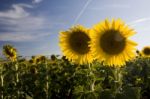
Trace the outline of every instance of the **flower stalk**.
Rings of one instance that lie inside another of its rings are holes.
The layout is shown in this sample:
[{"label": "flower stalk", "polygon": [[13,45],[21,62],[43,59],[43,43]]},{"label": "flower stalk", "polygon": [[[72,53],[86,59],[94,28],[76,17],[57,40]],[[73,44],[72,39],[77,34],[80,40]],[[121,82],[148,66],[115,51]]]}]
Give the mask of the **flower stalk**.
[{"label": "flower stalk", "polygon": [[45,63],[46,69],[46,99],[49,99],[49,82],[48,79],[49,81],[48,73],[47,62]]},{"label": "flower stalk", "polygon": [[[2,89],[4,85],[3,79],[3,75],[1,73],[1,85]],[[3,91],[3,89],[1,93],[2,93],[1,95],[1,99],[3,99]]]},{"label": "flower stalk", "polygon": [[115,88],[114,86],[115,93],[118,93],[119,92],[121,87],[122,87],[122,73],[121,68],[117,68],[117,66],[114,70],[114,76],[115,84]]},{"label": "flower stalk", "polygon": [[[19,80],[18,67],[18,63],[15,63],[15,64],[16,76],[15,74],[16,78],[16,86],[17,84],[18,86]],[[17,98],[19,99],[20,93],[19,89],[17,87]]]},{"label": "flower stalk", "polygon": [[[92,83],[90,85],[90,90],[93,91],[95,90],[95,79],[93,77]],[[94,75],[91,67],[91,64],[88,64],[88,67],[90,71],[89,75],[91,76]]]}]

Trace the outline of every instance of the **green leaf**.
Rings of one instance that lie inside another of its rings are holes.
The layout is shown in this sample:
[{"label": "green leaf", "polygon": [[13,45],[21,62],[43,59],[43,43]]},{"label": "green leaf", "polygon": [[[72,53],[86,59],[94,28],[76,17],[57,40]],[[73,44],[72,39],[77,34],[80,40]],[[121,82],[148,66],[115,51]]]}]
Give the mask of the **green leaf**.
[{"label": "green leaf", "polygon": [[111,90],[107,89],[103,91],[100,93],[100,99],[114,99],[113,94],[113,92]]},{"label": "green leaf", "polygon": [[140,96],[141,88],[137,87],[126,87],[123,89],[123,93],[119,93],[117,94],[115,99],[140,99]]}]

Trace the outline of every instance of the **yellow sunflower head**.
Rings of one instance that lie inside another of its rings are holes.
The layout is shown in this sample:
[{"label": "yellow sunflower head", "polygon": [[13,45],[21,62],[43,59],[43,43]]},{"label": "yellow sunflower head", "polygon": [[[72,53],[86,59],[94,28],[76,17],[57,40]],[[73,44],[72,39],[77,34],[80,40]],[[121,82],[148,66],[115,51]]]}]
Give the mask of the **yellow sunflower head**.
[{"label": "yellow sunflower head", "polygon": [[33,58],[34,62],[34,64],[39,64],[45,61],[45,59],[44,60],[41,58],[45,58],[44,57],[40,55],[38,55]]},{"label": "yellow sunflower head", "polygon": [[12,61],[16,61],[17,57],[17,51],[13,46],[9,45],[4,45],[3,48],[3,53],[6,57]]},{"label": "yellow sunflower head", "polygon": [[55,55],[51,55],[51,60],[54,61],[57,59]]},{"label": "yellow sunflower head", "polygon": [[29,62],[33,64],[39,64],[46,61],[45,58],[45,56],[39,56],[41,55],[37,56],[32,56],[30,61]]},{"label": "yellow sunflower head", "polygon": [[64,55],[68,60],[78,64],[87,64],[91,63],[93,59],[92,57],[91,50],[89,46],[89,42],[91,41],[89,34],[89,30],[80,25],[76,25],[78,26],[73,27],[67,31],[60,32],[60,42],[59,44],[62,51]]},{"label": "yellow sunflower head", "polygon": [[42,55],[38,57],[40,61],[40,63],[45,63],[47,59],[45,56]]},{"label": "yellow sunflower head", "polygon": [[143,48],[141,54],[142,52],[142,56],[146,57],[150,57],[150,46],[147,46]]},{"label": "yellow sunflower head", "polygon": [[35,57],[37,56],[32,56],[30,60],[29,61],[30,63],[35,64],[36,64]]},{"label": "yellow sunflower head", "polygon": [[129,28],[123,21],[119,19],[110,21],[106,19],[106,20],[101,22],[94,26],[90,33],[92,40],[90,46],[92,50],[92,52],[96,59],[104,63],[104,65],[112,66],[117,67],[119,67],[125,65],[125,62],[130,60],[135,57],[135,46],[138,45],[134,42],[128,39],[128,37],[129,37],[136,33],[135,32],[134,30]]}]

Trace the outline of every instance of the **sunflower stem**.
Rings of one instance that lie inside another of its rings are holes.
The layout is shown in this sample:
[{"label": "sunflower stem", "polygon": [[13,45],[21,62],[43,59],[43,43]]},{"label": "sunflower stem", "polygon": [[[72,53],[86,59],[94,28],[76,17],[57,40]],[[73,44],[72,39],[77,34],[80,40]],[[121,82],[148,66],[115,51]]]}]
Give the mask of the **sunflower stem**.
[{"label": "sunflower stem", "polygon": [[49,81],[48,72],[47,68],[48,70],[47,66],[47,62],[45,63],[46,69],[46,99],[49,99],[49,84],[48,79]]},{"label": "sunflower stem", "polygon": [[115,88],[114,91],[115,89],[115,94],[119,92],[122,85],[122,74],[121,69],[117,67],[116,69],[115,67],[114,73],[115,87]]},{"label": "sunflower stem", "polygon": [[[3,80],[3,75],[1,73],[1,87],[3,88],[3,83],[4,85]],[[3,90],[2,90],[1,94],[2,92],[1,96],[1,99],[3,99]]]},{"label": "sunflower stem", "polygon": [[[18,85],[19,81],[18,68],[18,63],[15,63],[16,75],[16,85]],[[17,89],[17,99],[19,99],[19,97],[20,93],[18,87]]]},{"label": "sunflower stem", "polygon": [[[90,85],[90,90],[92,91],[96,90],[94,89],[95,85],[95,79],[93,77],[92,83]],[[92,76],[94,75],[91,67],[91,64],[88,64],[89,70],[90,71],[89,75]]]}]

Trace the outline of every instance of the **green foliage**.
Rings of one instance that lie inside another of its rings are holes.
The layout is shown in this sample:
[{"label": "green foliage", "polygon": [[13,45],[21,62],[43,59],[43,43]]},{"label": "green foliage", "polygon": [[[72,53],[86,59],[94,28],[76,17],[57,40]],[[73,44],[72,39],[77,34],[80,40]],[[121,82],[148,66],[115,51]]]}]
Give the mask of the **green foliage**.
[{"label": "green foliage", "polygon": [[123,88],[123,89],[122,93],[117,93],[116,98],[117,99],[140,99],[140,96],[141,88],[137,87],[128,87],[130,86]]},{"label": "green foliage", "polygon": [[93,64],[85,65],[79,65],[73,64],[69,62],[65,58],[59,59],[53,56],[52,59],[45,59],[39,63],[33,64],[26,60],[21,58],[16,62],[0,62],[0,99],[138,99],[149,98],[150,84],[150,59],[146,58],[138,58],[131,62],[127,63],[127,66],[120,68],[107,67],[97,62],[93,62]]}]

